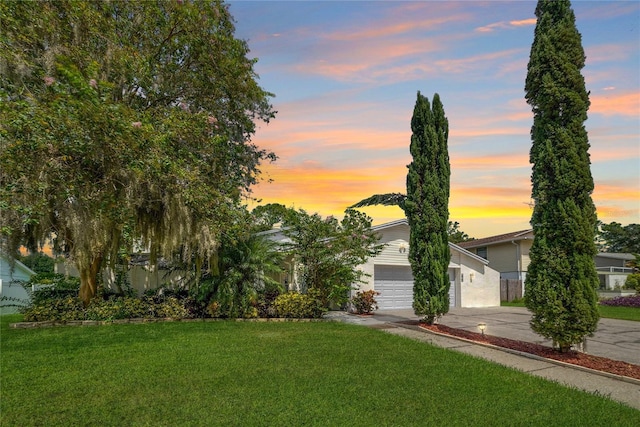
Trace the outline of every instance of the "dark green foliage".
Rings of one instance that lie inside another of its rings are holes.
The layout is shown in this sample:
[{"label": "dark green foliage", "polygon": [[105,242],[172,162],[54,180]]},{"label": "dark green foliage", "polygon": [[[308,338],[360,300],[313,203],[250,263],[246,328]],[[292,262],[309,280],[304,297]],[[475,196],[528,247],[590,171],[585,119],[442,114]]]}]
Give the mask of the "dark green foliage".
[{"label": "dark green foliage", "polygon": [[614,222],[607,224],[599,222],[599,229],[598,238],[600,242],[600,250],[605,252],[624,253],[640,253],[640,224],[629,224],[623,227],[620,223]]},{"label": "dark green foliage", "polygon": [[352,208],[362,207],[376,205],[392,206],[396,206],[400,207],[404,212],[405,208],[405,204],[407,196],[401,193],[388,193],[386,194],[377,194],[365,199],[364,199],[353,205],[349,207]]},{"label": "dark green foliage", "polygon": [[449,242],[454,243],[459,243],[474,240],[474,238],[471,238],[468,234],[461,230],[458,222],[456,220],[455,222],[449,221],[448,224],[448,238]]},{"label": "dark green foliage", "polygon": [[254,219],[254,227],[257,233],[258,232],[270,230],[277,224],[282,224],[291,211],[282,204],[272,203],[266,205],[256,206],[251,213]]},{"label": "dark green foliage", "polygon": [[280,284],[270,277],[281,271],[282,254],[278,249],[275,243],[268,240],[263,236],[253,233],[248,227],[244,233],[234,236],[225,234],[218,252],[217,263],[214,273],[207,273],[193,288],[192,293],[197,301],[209,308],[209,313],[215,317],[235,318],[242,317],[258,317],[260,313],[259,309],[261,297],[282,291]]},{"label": "dark green foliage", "polygon": [[538,2],[536,9],[537,23],[529,62],[525,88],[527,102],[531,105],[534,117],[531,135],[533,144],[530,153],[532,167],[532,195],[535,205],[531,220],[535,237],[531,251],[525,290],[525,303],[533,313],[531,328],[543,336],[554,340],[563,350],[594,332],[598,323],[597,297],[598,279],[594,263],[595,247],[596,211],[591,196],[594,186],[590,168],[588,135],[584,125],[589,105],[589,100],[581,70],[586,62],[580,35],[575,25],[575,17],[568,0],[554,1],[544,0]]},{"label": "dark green foliage", "polygon": [[258,181],[260,162],[274,160],[276,156],[257,147],[250,140],[256,129],[255,121],[269,121],[275,114],[269,102],[270,94],[259,87],[246,42],[235,38],[233,18],[222,1],[53,1],[0,1],[0,211],[0,242],[8,254],[15,256],[20,245],[35,249],[53,238],[57,249],[69,254],[81,273],[81,297],[86,305],[97,293],[99,272],[106,262],[116,263],[121,246],[134,241],[150,248],[154,261],[157,255],[201,263],[214,257],[222,231],[229,227],[250,187]]},{"label": "dark green foliage", "polygon": [[[48,273],[41,273],[31,277],[25,288],[31,295],[31,303],[37,304],[54,299],[60,299],[72,297],[77,297],[80,284],[80,280],[75,277],[66,277],[62,274]],[[35,286],[36,291],[30,291]]]},{"label": "dark green foliage", "polygon": [[55,260],[51,257],[41,252],[35,252],[25,256],[20,257],[20,261],[36,273],[54,273],[54,268]]},{"label": "dark green foliage", "polygon": [[411,124],[412,133],[410,150],[413,158],[412,163],[408,166],[407,185],[407,197],[405,203],[405,211],[410,227],[410,242],[409,257],[414,278],[414,296],[413,307],[416,314],[425,316],[426,322],[431,323],[438,317],[448,312],[449,306],[449,284],[448,268],[450,257],[448,242],[448,205],[450,186],[450,169],[447,143],[448,139],[448,123],[439,95],[435,93],[432,107],[428,99],[418,93]]},{"label": "dark green foliage", "polygon": [[636,290],[636,292],[640,293],[640,273],[634,273],[627,276],[624,287],[626,289],[632,289]]},{"label": "dark green foliage", "polygon": [[[399,193],[389,193],[385,194],[377,194],[362,200],[349,207],[354,208],[378,205],[389,206],[398,206],[406,213],[405,205],[407,197],[405,194]],[[448,221],[448,240],[452,243],[458,243],[473,240],[468,234],[461,230],[458,222]]]},{"label": "dark green foliage", "polygon": [[384,247],[378,243],[379,236],[371,230],[371,217],[352,209],[346,209],[344,218],[340,221],[333,217],[322,218],[319,214],[310,215],[303,210],[291,210],[284,223],[283,233],[291,239],[291,243],[286,245],[284,249],[293,253],[299,269],[297,286],[304,293],[312,289],[319,292],[320,298],[327,307],[331,303],[341,306],[347,302],[351,288],[361,282],[364,274],[358,267],[366,262],[369,257],[377,255]]}]

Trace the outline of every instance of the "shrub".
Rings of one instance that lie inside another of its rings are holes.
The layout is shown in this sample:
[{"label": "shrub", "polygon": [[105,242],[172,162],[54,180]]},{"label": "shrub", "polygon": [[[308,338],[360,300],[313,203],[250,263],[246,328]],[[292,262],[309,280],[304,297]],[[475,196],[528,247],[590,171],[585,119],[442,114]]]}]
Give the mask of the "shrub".
[{"label": "shrub", "polygon": [[[42,273],[32,276],[25,288],[31,293],[31,300],[33,304],[37,304],[54,299],[64,299],[77,297],[80,286],[80,279],[75,277],[66,277],[62,274],[48,273]],[[32,285],[41,286],[40,288],[32,292],[30,290]]]},{"label": "shrub", "polygon": [[54,298],[46,300],[42,300],[29,306],[22,310],[24,321],[30,322],[43,321],[58,321],[81,320],[85,320],[85,313],[82,301],[76,297],[67,297],[65,298]]},{"label": "shrub", "polygon": [[369,290],[367,291],[358,291],[355,296],[351,299],[351,303],[358,314],[370,314],[378,308],[377,303],[375,296],[381,294],[373,290]]},{"label": "shrub", "polygon": [[640,294],[636,295],[622,297],[618,297],[604,300],[600,301],[600,305],[615,306],[632,307],[636,308],[640,308]]},{"label": "shrub", "polygon": [[640,293],[640,273],[634,273],[627,276],[624,287],[628,289],[634,289],[637,291],[636,292]]},{"label": "shrub", "polygon": [[165,300],[158,304],[155,304],[154,306],[156,317],[162,318],[166,318],[181,319],[189,317],[189,312],[179,299],[175,297],[167,297]]},{"label": "shrub", "polygon": [[107,300],[94,299],[86,310],[86,319],[91,320],[110,320],[136,318],[153,317],[149,301],[130,297],[113,297]]},{"label": "shrub", "polygon": [[295,292],[290,292],[279,295],[275,300],[273,305],[278,316],[288,318],[321,318],[326,309],[324,308],[321,300],[317,298],[314,292],[312,291],[306,294],[302,294]]}]

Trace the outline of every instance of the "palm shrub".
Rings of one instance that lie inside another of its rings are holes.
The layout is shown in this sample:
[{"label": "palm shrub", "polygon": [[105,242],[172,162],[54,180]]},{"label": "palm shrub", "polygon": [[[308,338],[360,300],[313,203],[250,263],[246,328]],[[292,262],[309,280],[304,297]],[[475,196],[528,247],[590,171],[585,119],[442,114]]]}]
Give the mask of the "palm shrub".
[{"label": "palm shrub", "polygon": [[219,249],[217,262],[193,289],[194,298],[206,306],[208,314],[214,317],[236,318],[249,317],[258,317],[259,313],[260,293],[267,289],[278,289],[279,283],[271,277],[281,271],[280,265],[282,257],[274,242],[268,240],[263,236],[253,233],[248,229],[244,229],[235,236],[226,234]]}]

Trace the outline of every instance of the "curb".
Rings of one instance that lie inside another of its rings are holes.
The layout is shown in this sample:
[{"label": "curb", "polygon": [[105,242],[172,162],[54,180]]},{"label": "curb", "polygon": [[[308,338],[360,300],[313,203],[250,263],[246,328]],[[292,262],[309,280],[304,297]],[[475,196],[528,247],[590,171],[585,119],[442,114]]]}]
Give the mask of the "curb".
[{"label": "curb", "polygon": [[304,318],[238,318],[234,319],[224,318],[197,318],[193,319],[161,318],[133,318],[129,319],[120,319],[99,321],[95,320],[46,321],[38,322],[21,322],[8,324],[10,329],[34,329],[67,326],[102,326],[109,325],[132,324],[162,323],[167,322],[199,323],[217,322],[252,322],[256,323],[267,322],[274,322],[303,323],[332,321],[332,319],[318,318],[320,319]]},{"label": "curb", "polygon": [[[533,354],[512,349],[493,345],[488,343],[484,343],[433,331],[419,326],[415,326],[421,331],[435,335],[453,339],[471,344],[478,345],[508,353],[540,361],[546,362],[563,367],[575,369],[588,373],[602,376],[640,386],[640,380],[630,377],[610,373],[592,369],[577,365],[543,357]],[[402,327],[405,325],[399,325]]]}]

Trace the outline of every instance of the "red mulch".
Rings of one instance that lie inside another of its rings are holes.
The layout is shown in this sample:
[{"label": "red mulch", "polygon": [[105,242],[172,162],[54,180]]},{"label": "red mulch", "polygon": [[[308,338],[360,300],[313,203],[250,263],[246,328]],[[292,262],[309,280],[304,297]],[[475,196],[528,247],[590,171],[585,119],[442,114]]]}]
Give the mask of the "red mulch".
[{"label": "red mulch", "polygon": [[624,362],[573,351],[566,353],[562,353],[550,347],[537,344],[497,337],[449,327],[442,325],[428,325],[420,322],[420,327],[436,332],[444,334],[515,350],[532,354],[542,357],[580,366],[600,371],[632,378],[640,379],[640,366]]}]

